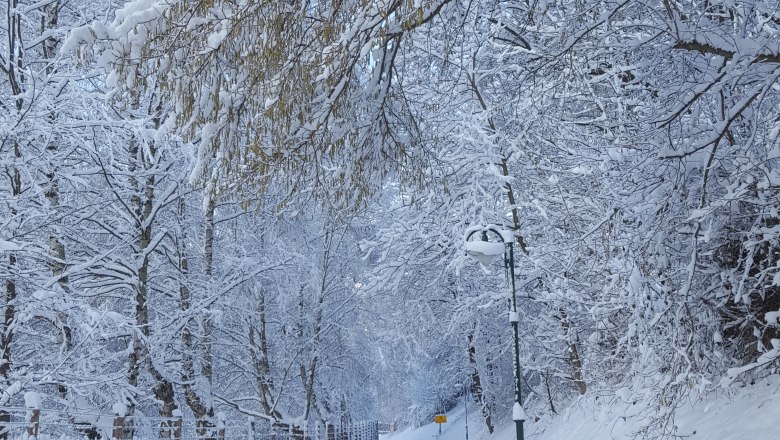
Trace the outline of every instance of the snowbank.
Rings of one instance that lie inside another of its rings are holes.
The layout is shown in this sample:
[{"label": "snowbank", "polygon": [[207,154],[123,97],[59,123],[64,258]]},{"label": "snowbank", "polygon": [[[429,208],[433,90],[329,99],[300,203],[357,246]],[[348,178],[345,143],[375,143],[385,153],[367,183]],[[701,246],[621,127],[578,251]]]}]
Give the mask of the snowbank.
[{"label": "snowbank", "polygon": [[[780,376],[774,376],[743,388],[734,388],[729,392],[715,392],[679,407],[670,423],[677,436],[691,440],[776,440],[780,438],[777,423],[780,412]],[[657,433],[644,434],[636,432],[643,426],[643,418],[628,416],[636,412],[630,403],[619,402],[606,406],[595,404],[592,400],[583,398],[576,401],[558,415],[546,417],[536,421],[530,420],[525,421],[525,440],[620,440],[658,438]],[[442,435],[438,437],[438,426],[432,423],[416,429],[404,431],[382,440],[465,440],[465,426],[462,406],[448,416],[450,423],[443,426]],[[477,414],[469,406],[469,440],[515,440],[515,428],[512,422],[502,426],[491,437],[486,434]]]}]

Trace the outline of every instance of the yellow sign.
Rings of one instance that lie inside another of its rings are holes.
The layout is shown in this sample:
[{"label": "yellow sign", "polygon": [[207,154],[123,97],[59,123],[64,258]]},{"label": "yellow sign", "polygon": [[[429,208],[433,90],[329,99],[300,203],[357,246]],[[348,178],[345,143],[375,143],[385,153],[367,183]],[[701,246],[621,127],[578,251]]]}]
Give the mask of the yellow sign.
[{"label": "yellow sign", "polygon": [[434,422],[440,424],[446,423],[447,421],[447,417],[448,416],[439,414],[434,416]]}]

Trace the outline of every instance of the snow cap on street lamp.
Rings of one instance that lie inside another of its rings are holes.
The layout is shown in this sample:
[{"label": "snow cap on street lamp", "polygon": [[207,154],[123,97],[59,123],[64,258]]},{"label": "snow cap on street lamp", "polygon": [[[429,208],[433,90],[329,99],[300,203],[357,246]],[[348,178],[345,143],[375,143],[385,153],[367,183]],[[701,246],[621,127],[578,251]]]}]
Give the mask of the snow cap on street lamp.
[{"label": "snow cap on street lamp", "polygon": [[[464,247],[467,253],[479,261],[482,266],[487,266],[498,257],[503,255],[505,250],[506,235],[505,231],[496,228],[476,226],[468,229],[465,234]],[[493,232],[497,237],[501,241],[497,242],[488,241],[488,231]],[[472,239],[477,232],[481,233],[481,237]]]}]

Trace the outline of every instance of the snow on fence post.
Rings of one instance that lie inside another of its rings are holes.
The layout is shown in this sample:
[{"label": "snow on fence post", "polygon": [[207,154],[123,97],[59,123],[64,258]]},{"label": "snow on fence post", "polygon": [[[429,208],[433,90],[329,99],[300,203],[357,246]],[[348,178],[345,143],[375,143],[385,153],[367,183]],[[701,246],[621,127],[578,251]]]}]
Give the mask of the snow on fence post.
[{"label": "snow on fence post", "polygon": [[224,412],[217,412],[217,440],[225,440],[226,423],[225,425],[226,417]]},{"label": "snow on fence post", "polygon": [[174,432],[176,425],[176,420],[177,414],[181,414],[181,411],[177,409],[173,409],[169,417],[165,417],[161,418],[159,425],[159,439],[169,439],[174,438]]},{"label": "snow on fence post", "polygon": [[176,440],[182,440],[183,415],[182,411],[178,409],[173,410],[172,415],[175,419],[172,421],[173,433],[173,438]]},{"label": "snow on fence post", "polygon": [[250,416],[248,417],[249,427],[249,434],[246,438],[256,439],[257,436],[256,431],[256,421],[254,417]]},{"label": "snow on fence post", "polygon": [[41,396],[36,392],[31,391],[25,393],[24,396],[25,405],[28,410],[26,416],[28,425],[26,431],[27,435],[27,439],[32,440],[38,439],[39,429],[41,405]]},{"label": "snow on fence post", "polygon": [[125,418],[127,410],[126,405],[120,402],[116,402],[112,407],[112,411],[115,417],[114,419],[112,433],[112,440],[124,440],[124,430]]}]

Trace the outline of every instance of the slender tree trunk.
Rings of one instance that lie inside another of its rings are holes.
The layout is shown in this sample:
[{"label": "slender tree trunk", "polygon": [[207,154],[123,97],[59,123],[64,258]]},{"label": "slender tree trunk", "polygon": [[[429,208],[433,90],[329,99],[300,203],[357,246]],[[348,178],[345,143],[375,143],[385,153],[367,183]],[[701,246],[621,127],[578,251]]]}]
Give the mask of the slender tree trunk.
[{"label": "slender tree trunk", "polygon": [[[5,301],[3,313],[3,323],[0,336],[0,381],[2,381],[3,393],[8,393],[11,385],[11,373],[13,369],[12,358],[12,346],[15,333],[14,325],[16,317],[16,301],[18,292],[14,272],[17,262],[17,255],[13,252],[8,252],[8,277],[5,281]],[[23,64],[23,51],[20,40],[21,34],[20,18],[18,8],[18,0],[7,0],[7,23],[6,28],[8,37],[7,44],[7,74],[12,93],[16,96],[14,103],[17,112],[21,113],[23,103],[21,82],[17,72],[22,70]],[[11,194],[11,216],[19,215],[15,204],[21,194],[21,173],[15,165],[8,172]],[[11,419],[11,415],[6,411],[0,409],[0,440],[8,440],[8,434],[4,431]],[[18,143],[13,141],[13,158],[15,163],[21,159],[21,151]]]},{"label": "slender tree trunk", "polygon": [[312,340],[312,356],[309,363],[308,374],[303,374],[307,371],[301,365],[301,377],[305,391],[306,405],[304,412],[303,419],[308,420],[310,414],[313,409],[318,410],[314,386],[315,385],[316,371],[318,365],[322,326],[326,295],[329,289],[329,284],[331,257],[334,235],[333,231],[326,231],[325,238],[325,246],[322,261],[322,273],[319,285],[319,296],[315,307]]},{"label": "slender tree trunk", "polygon": [[[146,245],[149,241],[145,239],[146,234],[150,232],[150,224],[144,226],[143,209],[140,186],[137,175],[140,171],[139,145],[136,139],[131,139],[128,150],[129,156],[129,179],[131,194],[131,207],[135,222],[137,237],[135,244],[135,259],[141,258],[143,260],[137,266],[137,282],[135,286],[134,304],[135,308],[135,327],[132,337],[132,347],[128,360],[128,384],[134,389],[138,387],[138,382],[145,356],[142,338],[148,330],[147,325],[148,319],[146,303],[146,284],[148,272],[148,259],[145,253]],[[125,438],[133,438],[133,418],[136,398],[127,402],[126,422],[124,432]]]},{"label": "slender tree trunk", "polygon": [[11,91],[15,97],[14,104],[17,111],[21,112],[23,105],[24,99],[21,95],[23,90],[23,80],[24,64],[23,60],[24,48],[22,47],[21,40],[22,33],[21,28],[21,12],[19,9],[18,0],[7,0],[7,15],[8,55],[7,66],[6,70],[9,80]]},{"label": "slender tree trunk", "polygon": [[261,289],[259,293],[258,304],[258,324],[257,328],[250,325],[248,329],[248,335],[250,355],[256,380],[257,391],[260,398],[264,413],[276,419],[281,419],[281,414],[274,408],[274,385],[273,380],[270,375],[270,368],[268,347],[267,332],[266,299],[265,290]]},{"label": "slender tree trunk", "polygon": [[468,360],[471,367],[472,396],[479,407],[487,428],[489,434],[492,434],[494,430],[494,426],[492,418],[492,413],[483,393],[482,382],[477,363],[475,340],[473,330],[467,335],[468,343]]},{"label": "slender tree trunk", "polygon": [[549,371],[546,370],[545,373],[542,374],[546,389],[547,393],[548,401],[551,411],[553,414],[557,414],[557,412],[555,408],[550,386],[549,379]]},{"label": "slender tree trunk", "polygon": [[564,335],[568,342],[569,362],[572,369],[574,383],[577,387],[579,394],[583,395],[586,393],[587,387],[583,376],[581,359],[579,354],[577,340],[571,340],[570,329],[570,325],[566,311],[560,307],[559,312],[560,319],[564,331]]},{"label": "slender tree trunk", "polygon": [[[2,333],[0,335],[0,381],[2,381],[2,392],[7,392],[11,385],[11,374],[12,367],[11,346],[13,341],[14,333],[13,325],[16,315],[16,310],[15,305],[17,293],[16,284],[13,277],[9,276],[6,280],[5,285],[5,303],[3,317]],[[11,414],[4,410],[0,410],[0,439],[4,440],[8,440],[8,433],[3,430],[8,427],[11,420]],[[11,252],[8,257],[9,275],[12,271],[16,264],[16,256]]]},{"label": "slender tree trunk", "polygon": [[[58,212],[60,204],[58,169],[57,164],[62,160],[58,156],[59,151],[58,138],[52,138],[46,146],[46,189],[44,195],[55,218],[59,218]],[[62,229],[60,224],[55,224],[49,232],[49,258],[48,265],[62,292],[68,293],[68,278],[65,273],[66,265],[66,249],[61,237]],[[41,35],[53,35],[58,27],[60,2],[55,0],[43,7],[44,15],[41,19]],[[42,43],[43,60],[47,63],[45,70],[49,76],[55,73],[53,62],[57,53],[58,41],[54,36],[47,36]],[[64,313],[59,313],[54,324],[62,335],[63,352],[70,353],[73,349],[73,333]],[[77,426],[84,426],[80,430],[89,440],[96,440],[101,436],[94,426],[76,420],[73,416],[69,415],[70,422]],[[59,396],[64,400],[68,400],[69,390],[65,382],[57,385]],[[58,116],[52,109],[48,115],[52,128]]]},{"label": "slender tree trunk", "polygon": [[[214,238],[216,199],[216,183],[214,181],[208,196],[207,209],[205,215],[204,246],[204,273],[206,277],[208,285],[211,285],[213,273]],[[203,360],[202,365],[202,374],[207,380],[209,388],[211,387],[213,378],[212,352],[213,322],[209,308],[203,321],[204,335],[203,333],[202,356]],[[210,409],[210,413],[213,413],[213,409]]]},{"label": "slender tree trunk", "polygon": [[163,420],[160,422],[159,437],[161,439],[167,439],[172,438],[172,434],[174,427],[173,420],[172,420],[174,412],[177,408],[175,404],[175,395],[173,385],[170,381],[158,375],[156,378],[157,384],[154,389],[155,398],[162,403],[159,412],[159,417],[170,420]]},{"label": "slender tree trunk", "polygon": [[[13,368],[12,357],[12,347],[15,331],[17,288],[14,271],[17,264],[17,257],[15,252],[8,252],[8,276],[5,282],[5,298],[3,314],[3,324],[0,330],[0,381],[2,381],[2,393],[8,393],[12,384],[11,373]],[[13,167],[10,171],[10,183],[12,204],[21,194],[21,174],[17,168]],[[4,410],[0,410],[0,430],[7,426],[11,419],[11,414]],[[21,158],[21,153],[18,144],[14,144],[14,156],[17,160]],[[4,440],[8,439],[8,433],[0,431],[0,439]],[[15,217],[18,213],[16,207],[12,206],[10,214]]]},{"label": "slender tree trunk", "polygon": [[[47,161],[45,174],[47,181],[47,187],[45,194],[49,207],[55,214],[59,207],[59,182],[57,176],[57,155],[59,147],[56,139],[52,139],[46,147]],[[65,247],[59,236],[57,228],[49,233],[49,251],[50,257],[49,264],[52,274],[57,280],[61,287],[65,288],[67,283],[67,277],[62,275],[65,269]],[[44,15],[41,19],[41,35],[55,31],[58,24],[59,1],[53,1],[44,7]],[[54,70],[51,64],[56,53],[57,41],[54,37],[46,37],[42,43],[44,59],[49,64],[46,69],[47,74],[52,74]],[[52,111],[49,115],[49,120],[53,125],[57,115]]]},{"label": "slender tree trunk", "polygon": [[[5,292],[3,316],[3,324],[0,330],[0,381],[2,381],[2,393],[8,393],[12,384],[11,373],[13,367],[12,360],[12,347],[15,331],[17,288],[14,271],[17,264],[17,255],[13,252],[8,252],[8,276],[5,282]],[[10,179],[11,203],[15,202],[21,194],[21,176],[18,168],[14,167],[9,172]],[[0,439],[4,440],[8,439],[8,433],[4,431],[11,419],[11,414],[4,410],[0,410]],[[14,143],[14,157],[17,161],[22,156],[18,144]],[[10,211],[11,216],[16,216],[18,212],[14,204]]]},{"label": "slender tree trunk", "polygon": [[[193,385],[196,378],[193,354],[195,350],[192,331],[190,327],[192,321],[189,318],[182,328],[181,336],[182,348],[182,379],[185,401],[197,420],[198,434],[201,438],[207,436],[210,431],[210,425],[208,421],[209,409],[204,401],[197,393]],[[180,298],[180,308],[185,314],[192,312],[192,295],[188,286],[189,264],[185,249],[187,239],[186,226],[181,228],[177,250],[180,275],[180,284],[179,288]],[[180,198],[178,204],[179,223],[183,223],[186,218],[186,207],[184,199]]]},{"label": "slender tree trunk", "polygon": [[[211,185],[207,190],[207,207],[205,215],[204,244],[204,273],[208,286],[212,285],[213,270],[215,218],[216,202],[217,197],[216,193],[217,183],[212,179]],[[201,376],[206,379],[208,389],[204,391],[211,395],[213,382],[213,360],[212,356],[213,336],[213,318],[211,314],[211,308],[207,307],[202,323],[203,333],[201,343]],[[198,415],[199,424],[203,429],[208,431],[208,440],[214,440],[213,432],[215,426],[212,420],[214,416],[214,408],[206,403],[205,414]]]},{"label": "slender tree trunk", "polygon": [[[135,245],[135,256],[137,264],[137,282],[135,288],[135,329],[132,340],[132,349],[128,361],[128,384],[133,388],[137,387],[140,375],[145,370],[149,372],[153,380],[152,392],[157,400],[161,401],[161,406],[158,410],[160,417],[170,418],[176,408],[173,384],[153,365],[147,344],[152,338],[148,307],[149,295],[149,274],[150,264],[149,259],[154,220],[154,207],[156,178],[151,174],[147,175],[142,186],[137,176],[141,171],[149,168],[146,164],[145,153],[141,152],[138,142],[133,138],[128,149],[130,159],[130,187],[132,192],[130,205],[133,212],[138,234]],[[127,402],[128,406],[125,430],[125,435],[132,439],[134,428],[133,417],[135,409],[135,402]],[[156,158],[156,148],[150,144],[148,155]],[[161,429],[161,435],[170,431]]]},{"label": "slender tree trunk", "polygon": [[[55,218],[59,218],[58,213],[60,204],[59,181],[57,176],[58,170],[57,163],[61,160],[58,156],[59,151],[58,138],[52,138],[46,146],[46,168],[44,172],[46,179],[46,189],[44,195]],[[63,292],[68,292],[68,276],[64,275],[66,267],[66,248],[60,237],[62,230],[56,222],[49,231],[49,258],[48,265],[54,278]],[[44,15],[41,19],[41,35],[52,34],[57,29],[59,16],[59,1],[55,0],[43,7]],[[52,36],[45,38],[42,44],[43,59],[47,64],[45,70],[48,76],[55,72],[53,62],[57,52],[58,40]],[[72,330],[67,323],[65,315],[60,313],[55,324],[62,336],[64,353],[69,353],[73,348]],[[58,384],[58,391],[61,398],[67,399],[68,393],[68,387],[64,384]],[[57,116],[52,109],[48,114],[49,122],[54,126]],[[96,438],[97,433],[93,428],[89,438]]]}]

